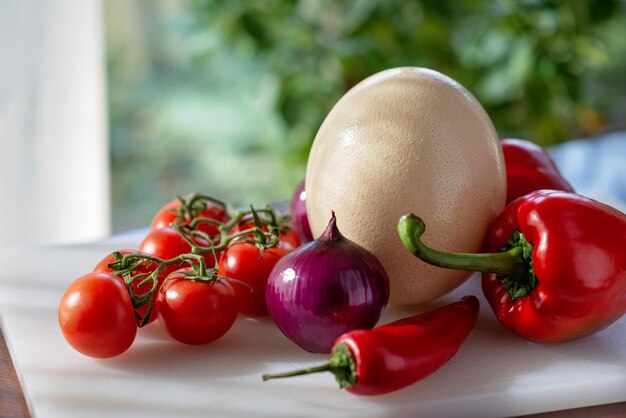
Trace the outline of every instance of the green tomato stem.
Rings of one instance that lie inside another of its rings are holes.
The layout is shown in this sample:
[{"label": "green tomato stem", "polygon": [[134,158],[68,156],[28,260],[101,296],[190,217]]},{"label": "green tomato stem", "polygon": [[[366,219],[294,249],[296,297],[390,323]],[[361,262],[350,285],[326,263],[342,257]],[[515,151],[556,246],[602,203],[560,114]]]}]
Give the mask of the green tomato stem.
[{"label": "green tomato stem", "polygon": [[[234,241],[252,241],[262,250],[275,246],[280,240],[280,232],[290,229],[284,224],[289,220],[289,216],[278,216],[274,210],[268,207],[258,210],[251,206],[248,210],[239,211],[220,201],[209,196],[198,194],[192,194],[184,197],[178,197],[180,204],[176,212],[179,220],[191,221],[189,225],[174,222],[172,226],[191,248],[190,253],[180,255],[171,259],[162,259],[145,253],[137,252],[123,255],[118,252],[113,253],[115,261],[108,265],[115,274],[123,278],[128,288],[135,310],[149,303],[151,304],[144,316],[137,315],[139,326],[143,326],[147,321],[154,302],[154,295],[158,290],[158,277],[167,266],[189,264],[194,272],[184,278],[211,281],[229,279],[217,275],[218,265],[217,253],[225,249]],[[195,216],[207,207],[207,202],[211,202],[223,208],[231,218],[224,223],[208,218],[196,218]],[[202,222],[211,223],[219,229],[219,236],[211,237],[195,228]],[[230,234],[232,229],[247,218],[254,222],[253,227]],[[152,285],[150,290],[140,295],[135,294],[132,284],[139,280],[138,286]],[[157,265],[153,272],[133,274],[138,268],[146,263]],[[207,270],[203,254],[214,253],[214,266]],[[196,235],[205,239],[211,244],[207,246],[200,245],[193,239]],[[268,231],[264,232],[264,225]]]},{"label": "green tomato stem", "polygon": [[228,206],[223,202],[210,196],[196,193],[193,193],[182,197],[177,195],[179,203],[179,208],[173,212],[177,215],[177,220],[180,221],[184,220],[191,221],[200,213],[207,208],[209,202],[221,207],[225,211],[229,210]]}]

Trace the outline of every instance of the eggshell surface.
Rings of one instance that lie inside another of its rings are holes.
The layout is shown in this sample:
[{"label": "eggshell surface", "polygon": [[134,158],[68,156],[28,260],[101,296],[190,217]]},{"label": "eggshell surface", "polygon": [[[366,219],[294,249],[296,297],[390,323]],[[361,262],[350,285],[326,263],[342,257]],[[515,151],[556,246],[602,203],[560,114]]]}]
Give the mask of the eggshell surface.
[{"label": "eggshell surface", "polygon": [[425,68],[403,67],[380,72],[362,81],[345,94],[332,109],[318,131],[309,156],[306,173],[307,211],[313,235],[318,236],[323,232],[332,210],[336,212],[337,224],[345,236],[363,246],[379,258],[388,273],[390,281],[390,302],[403,305],[424,303],[443,295],[461,284],[470,273],[444,269],[428,265],[407,252],[397,236],[396,227],[399,219],[404,213],[412,212],[424,219],[427,228],[422,240],[428,245],[442,251],[479,252],[488,225],[504,207],[506,194],[506,176],[501,147],[493,124],[480,104],[464,87],[443,74]]}]

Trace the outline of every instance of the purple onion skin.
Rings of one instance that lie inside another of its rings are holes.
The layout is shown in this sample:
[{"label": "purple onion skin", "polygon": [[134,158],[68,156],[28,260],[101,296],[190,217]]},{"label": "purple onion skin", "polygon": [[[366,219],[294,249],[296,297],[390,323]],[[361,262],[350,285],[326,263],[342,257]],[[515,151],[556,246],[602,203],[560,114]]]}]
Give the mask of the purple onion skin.
[{"label": "purple onion skin", "polygon": [[376,325],[389,299],[389,280],[383,266],[375,256],[362,247],[342,236],[336,226],[336,221],[333,214],[326,231],[316,240],[302,246],[280,259],[271,272],[266,288],[266,301],[270,315],[281,331],[291,340],[306,351],[317,353],[329,353],[337,337],[353,329],[370,329]]},{"label": "purple onion skin", "polygon": [[289,213],[292,217],[291,226],[299,235],[303,243],[309,242],[313,240],[312,232],[309,225],[306,207],[306,193],[304,180],[297,187],[290,203]]}]

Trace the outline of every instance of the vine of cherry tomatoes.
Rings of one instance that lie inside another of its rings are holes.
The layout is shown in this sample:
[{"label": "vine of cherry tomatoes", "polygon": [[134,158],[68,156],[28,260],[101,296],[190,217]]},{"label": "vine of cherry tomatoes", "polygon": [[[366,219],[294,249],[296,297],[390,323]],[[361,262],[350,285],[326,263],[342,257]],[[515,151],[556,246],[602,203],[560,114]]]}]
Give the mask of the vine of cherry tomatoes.
[{"label": "vine of cherry tomatoes", "polygon": [[286,225],[288,218],[269,208],[238,211],[211,197],[194,194],[170,202],[162,207],[153,218],[149,232],[137,250],[123,249],[107,255],[94,267],[93,271],[80,277],[67,288],[60,302],[58,316],[61,331],[69,345],[84,355],[99,358],[113,357],[123,353],[133,344],[138,328],[156,320],[174,340],[187,344],[207,344],[223,336],[234,324],[239,312],[246,315],[260,316],[268,313],[265,303],[265,286],[270,272],[280,258],[300,245],[300,237]]}]

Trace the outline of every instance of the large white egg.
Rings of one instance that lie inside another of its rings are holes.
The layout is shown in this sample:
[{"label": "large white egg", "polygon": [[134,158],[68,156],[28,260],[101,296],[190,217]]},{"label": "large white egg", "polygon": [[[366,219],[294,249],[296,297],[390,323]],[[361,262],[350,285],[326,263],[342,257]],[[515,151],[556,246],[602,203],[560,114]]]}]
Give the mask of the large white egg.
[{"label": "large white egg", "polygon": [[397,222],[404,213],[412,212],[424,219],[427,227],[423,239],[426,244],[443,251],[468,252],[479,251],[488,225],[504,207],[506,194],[506,176],[501,147],[491,120],[475,97],[458,83],[443,74],[425,68],[403,67],[383,71],[368,78],[354,87],[341,98],[328,115],[317,133],[308,160],[306,175],[307,209],[309,221],[314,237],[322,233],[334,209],[339,229],[344,235],[374,253],[386,268],[391,284],[390,302],[398,304],[418,304],[437,298],[461,284],[469,273],[444,269],[428,265],[408,253],[401,244],[396,231]]}]

